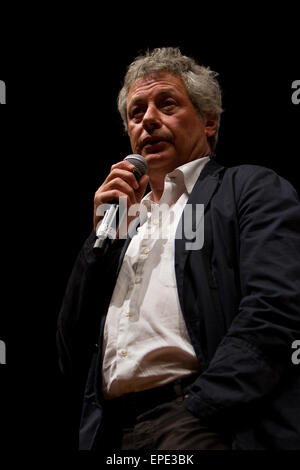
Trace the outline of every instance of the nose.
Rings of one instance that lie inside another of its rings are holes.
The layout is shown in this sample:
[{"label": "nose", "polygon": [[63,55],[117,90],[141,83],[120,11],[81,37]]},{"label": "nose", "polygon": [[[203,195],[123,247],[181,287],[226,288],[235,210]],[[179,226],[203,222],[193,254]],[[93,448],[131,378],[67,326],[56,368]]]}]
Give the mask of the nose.
[{"label": "nose", "polygon": [[157,128],[161,127],[161,123],[159,110],[158,110],[154,104],[149,104],[149,105],[143,117],[143,125],[144,129],[148,132],[150,132]]}]

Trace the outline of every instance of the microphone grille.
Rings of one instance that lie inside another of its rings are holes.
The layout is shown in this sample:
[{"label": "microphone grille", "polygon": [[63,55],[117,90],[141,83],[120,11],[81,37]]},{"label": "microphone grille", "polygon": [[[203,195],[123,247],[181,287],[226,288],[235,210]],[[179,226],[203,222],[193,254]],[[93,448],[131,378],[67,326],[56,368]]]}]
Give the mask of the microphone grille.
[{"label": "microphone grille", "polygon": [[139,177],[140,177],[147,173],[148,168],[147,163],[144,157],[138,154],[130,154],[123,159],[126,160],[127,160],[135,166],[137,173],[138,171]]}]

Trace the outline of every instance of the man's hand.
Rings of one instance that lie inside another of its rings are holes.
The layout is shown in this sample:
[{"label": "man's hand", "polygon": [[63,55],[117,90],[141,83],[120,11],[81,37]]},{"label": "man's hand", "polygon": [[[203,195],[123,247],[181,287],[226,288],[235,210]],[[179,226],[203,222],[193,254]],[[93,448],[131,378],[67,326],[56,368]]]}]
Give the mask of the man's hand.
[{"label": "man's hand", "polygon": [[109,174],[103,183],[95,193],[94,202],[94,228],[95,230],[101,218],[96,213],[98,206],[104,203],[108,203],[114,200],[118,200],[121,196],[127,199],[127,209],[132,205],[140,202],[145,192],[149,178],[146,174],[142,176],[138,183],[132,172],[135,168],[133,164],[126,160],[123,160],[113,165]]}]

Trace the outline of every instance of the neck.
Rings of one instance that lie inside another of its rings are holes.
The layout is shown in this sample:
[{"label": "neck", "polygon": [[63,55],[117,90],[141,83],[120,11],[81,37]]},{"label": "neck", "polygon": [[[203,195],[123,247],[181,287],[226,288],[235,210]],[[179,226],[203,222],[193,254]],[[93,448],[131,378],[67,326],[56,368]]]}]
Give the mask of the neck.
[{"label": "neck", "polygon": [[151,178],[150,174],[149,177],[149,183],[152,191],[151,198],[154,202],[158,203],[160,200],[163,193],[164,188],[164,184],[165,174],[162,175],[152,175],[155,177]]},{"label": "neck", "polygon": [[[148,168],[149,182],[150,187],[152,192],[151,197],[152,200],[157,203],[159,202],[162,196],[164,190],[164,186],[165,176],[176,168],[170,167],[172,168]],[[210,148],[207,148],[207,152],[203,152],[204,154],[197,158],[192,158],[188,159],[184,162],[182,164],[186,163],[203,158],[204,157],[210,155]]]}]

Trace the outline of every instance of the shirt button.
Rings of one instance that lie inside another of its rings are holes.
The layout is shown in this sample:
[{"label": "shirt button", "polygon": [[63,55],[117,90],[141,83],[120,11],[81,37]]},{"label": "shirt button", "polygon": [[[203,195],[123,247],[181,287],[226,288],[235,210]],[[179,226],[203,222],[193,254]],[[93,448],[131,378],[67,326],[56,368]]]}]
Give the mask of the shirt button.
[{"label": "shirt button", "polygon": [[128,353],[128,351],[127,350],[123,350],[122,352],[121,350],[121,356],[123,357],[127,357]]},{"label": "shirt button", "polygon": [[130,317],[131,316],[131,312],[129,311],[125,313],[126,318],[127,317]]},{"label": "shirt button", "polygon": [[150,251],[150,249],[149,248],[145,248],[144,250],[144,254],[148,254]]},{"label": "shirt button", "polygon": [[135,280],[135,284],[139,284],[141,282],[141,278],[137,277]]}]

